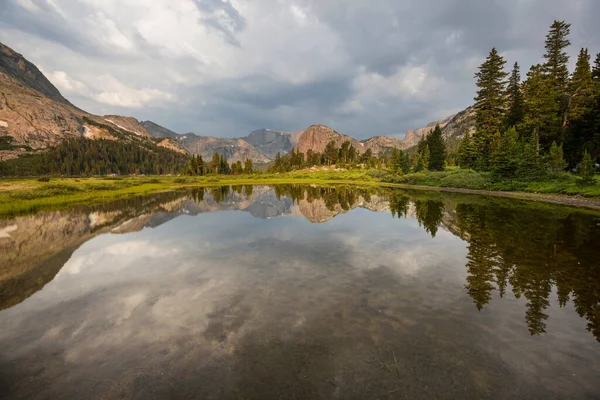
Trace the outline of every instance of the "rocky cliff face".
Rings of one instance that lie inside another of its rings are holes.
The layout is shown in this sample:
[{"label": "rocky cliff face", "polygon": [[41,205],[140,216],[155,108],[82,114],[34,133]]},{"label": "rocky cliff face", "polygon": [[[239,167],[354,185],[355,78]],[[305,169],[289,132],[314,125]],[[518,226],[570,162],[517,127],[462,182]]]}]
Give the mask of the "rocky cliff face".
[{"label": "rocky cliff face", "polygon": [[0,73],[0,138],[10,141],[10,145],[0,148],[0,161],[17,157],[31,150],[39,150],[55,144],[66,138],[81,136],[84,131],[82,120],[82,112],[70,105],[57,102],[32,89],[21,85],[4,73]]},{"label": "rocky cliff face", "polygon": [[403,141],[395,138],[384,136],[376,136],[362,141],[362,142],[366,148],[370,148],[375,154],[387,152],[394,148],[403,149],[408,148],[407,144]]},{"label": "rocky cliff face", "polygon": [[271,160],[257,151],[252,145],[241,139],[217,138],[213,137],[189,135],[183,135],[179,140],[183,147],[192,154],[199,154],[206,160],[210,161],[215,152],[224,155],[229,162],[245,161],[246,159],[250,159],[254,162],[265,163]]},{"label": "rocky cliff face", "polygon": [[444,119],[429,123],[426,127],[420,128],[414,130],[410,129],[408,130],[402,143],[405,149],[416,146],[421,138],[426,135],[439,124],[443,135],[447,139],[457,139],[462,138],[467,131],[472,134],[475,128],[475,111],[473,107],[468,107],[468,108],[454,115],[452,115]]},{"label": "rocky cliff face", "polygon": [[247,137],[243,138],[245,141],[253,146],[262,154],[270,159],[274,159],[277,153],[286,154],[292,150],[293,146],[290,135],[282,132],[265,129],[259,129],[261,130],[256,130],[250,133]]},{"label": "rocky cliff face", "polygon": [[103,117],[93,115],[81,110],[69,103],[35,66],[19,54],[0,43],[0,161],[6,160],[41,151],[70,138],[84,137],[91,140],[102,139],[133,142],[150,149],[154,145],[162,146],[178,152],[185,152],[177,142],[167,141],[155,142],[147,131],[135,118],[111,115]]},{"label": "rocky cliff face", "polygon": [[0,44],[0,72],[13,80],[13,82],[20,86],[32,89],[42,94],[48,98],[62,104],[71,105],[69,101],[63,97],[56,87],[42,74],[36,66],[27,60],[20,54],[1,43]]},{"label": "rocky cliff face", "polygon": [[150,135],[154,137],[159,138],[169,137],[174,139],[178,139],[181,135],[151,121],[141,121],[140,123],[146,130]]},{"label": "rocky cliff face", "polygon": [[115,115],[106,115],[103,120],[121,129],[139,136],[147,137],[151,137],[150,133],[140,123],[138,120],[132,117],[126,117]]},{"label": "rocky cliff face", "polygon": [[302,153],[307,154],[309,150],[320,153],[324,151],[327,144],[331,141],[335,142],[336,146],[339,147],[346,141],[348,141],[361,153],[367,150],[364,144],[346,135],[341,134],[326,126],[322,125],[311,125],[300,137],[296,149]]},{"label": "rocky cliff face", "polygon": [[[179,134],[170,130],[151,121],[142,121],[141,125],[154,137],[160,138],[167,137],[178,140],[191,154],[199,154],[204,157],[208,156],[212,157],[211,151],[220,151],[223,149],[229,149],[222,153],[227,157],[230,162],[249,158],[256,162],[263,163],[273,160],[278,152],[282,154],[286,154],[291,151],[298,142],[298,140],[303,131],[289,132],[285,132],[268,129],[261,129],[253,131],[247,136],[237,139],[231,139],[200,136],[192,133],[184,134]],[[247,145],[252,146],[254,150],[250,149]],[[236,149],[237,144],[239,143],[240,148]],[[241,139],[243,142],[237,142]]]}]

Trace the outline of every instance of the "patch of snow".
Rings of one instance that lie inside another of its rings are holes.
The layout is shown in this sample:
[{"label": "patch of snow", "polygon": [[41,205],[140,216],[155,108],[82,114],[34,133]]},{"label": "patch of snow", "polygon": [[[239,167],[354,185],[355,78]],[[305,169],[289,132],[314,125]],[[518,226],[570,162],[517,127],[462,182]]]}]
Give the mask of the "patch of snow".
[{"label": "patch of snow", "polygon": [[109,119],[105,119],[105,121],[109,122],[121,129],[134,134],[139,135],[141,134],[136,131],[133,131],[124,127]]},{"label": "patch of snow", "polygon": [[92,133],[89,127],[84,125],[83,128],[84,129],[83,136],[86,138],[90,138],[92,135]]},{"label": "patch of snow", "polygon": [[0,120],[0,127],[8,128],[6,127],[8,127],[8,123],[6,121]]},{"label": "patch of snow", "polygon": [[18,227],[17,225],[10,225],[0,229],[0,239],[5,238],[11,238],[11,237],[10,233],[15,231],[19,228]]}]

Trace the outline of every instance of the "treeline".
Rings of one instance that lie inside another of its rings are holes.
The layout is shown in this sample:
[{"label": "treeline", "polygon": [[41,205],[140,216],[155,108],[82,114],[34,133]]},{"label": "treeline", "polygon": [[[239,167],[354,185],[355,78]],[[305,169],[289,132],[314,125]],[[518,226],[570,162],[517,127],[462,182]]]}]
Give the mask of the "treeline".
[{"label": "treeline", "polygon": [[590,62],[590,54],[586,48],[581,49],[573,72],[569,73],[568,67],[569,57],[565,51],[570,45],[569,39],[570,25],[562,21],[554,21],[546,37],[544,63],[531,66],[525,80],[521,82],[520,67],[515,63],[510,74],[505,71],[506,61],[494,47],[475,75],[478,90],[475,99],[476,129],[473,135],[466,134],[459,148],[459,166],[484,171],[491,171],[500,178],[540,179],[545,175],[569,169],[579,169],[584,182],[591,183],[600,151],[600,53],[596,56],[594,67]]},{"label": "treeline", "polygon": [[447,153],[446,144],[442,136],[442,129],[437,126],[421,139],[415,151],[403,151],[394,147],[389,151],[375,156],[370,148],[361,154],[349,141],[345,141],[338,147],[335,141],[330,141],[326,146],[323,153],[313,152],[310,148],[306,155],[295,149],[283,156],[278,152],[268,171],[272,173],[279,173],[308,168],[315,166],[335,166],[345,168],[390,168],[393,172],[403,174],[427,170],[441,170],[445,168]]},{"label": "treeline", "polygon": [[0,163],[0,175],[9,176],[60,175],[76,176],[85,175],[126,174],[175,174],[185,171],[188,161],[188,156],[151,143],[143,144],[109,140],[90,140],[82,137],[63,141],[42,154],[27,155]]},{"label": "treeline", "polygon": [[188,163],[186,174],[190,176],[202,176],[212,174],[237,175],[244,174],[250,174],[254,173],[253,161],[250,159],[246,159],[244,163],[240,161],[229,163],[224,155],[215,152],[211,161],[207,162],[204,161],[201,155],[194,156],[193,154]]}]

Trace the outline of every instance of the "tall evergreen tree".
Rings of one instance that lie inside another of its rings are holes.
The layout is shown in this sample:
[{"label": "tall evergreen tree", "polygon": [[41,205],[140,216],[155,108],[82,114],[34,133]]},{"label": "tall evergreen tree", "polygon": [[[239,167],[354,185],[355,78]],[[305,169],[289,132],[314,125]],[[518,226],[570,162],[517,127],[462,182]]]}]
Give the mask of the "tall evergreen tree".
[{"label": "tall evergreen tree", "polygon": [[460,167],[465,168],[473,168],[477,159],[476,149],[470,134],[468,130],[464,136],[461,142],[458,150],[459,154],[458,163]]},{"label": "tall evergreen tree", "polygon": [[442,131],[438,123],[435,128],[427,137],[427,145],[430,151],[429,170],[439,171],[443,170],[445,166],[446,156],[446,145],[442,136]]},{"label": "tall evergreen tree", "polygon": [[560,21],[555,20],[551,26],[549,31],[546,37],[545,46],[546,51],[544,57],[546,60],[542,67],[547,94],[551,98],[546,100],[556,102],[551,111],[559,113],[551,119],[553,123],[545,128],[546,134],[540,130],[540,142],[543,149],[548,149],[553,141],[557,141],[561,139],[562,133],[562,129],[566,124],[566,112],[568,108],[569,98],[569,74],[568,67],[569,57],[565,49],[571,44],[568,38],[570,31],[570,24]]},{"label": "tall evergreen tree", "polygon": [[560,21],[555,20],[551,26],[546,38],[545,45],[546,53],[543,55],[546,60],[543,66],[545,74],[549,76],[549,83],[554,89],[556,94],[560,95],[566,92],[569,79],[568,63],[569,57],[565,49],[571,44],[567,37],[570,32],[570,24]]},{"label": "tall evergreen tree", "polygon": [[523,85],[523,92],[525,103],[525,113],[523,122],[520,128],[525,138],[530,138],[534,136],[539,137],[543,147],[548,146],[554,141],[559,140],[561,123],[560,109],[546,77],[543,72],[543,67],[539,64],[531,67],[526,80]]},{"label": "tall evergreen tree", "polygon": [[515,126],[515,127],[522,122],[525,113],[523,95],[521,89],[521,84],[520,67],[516,61],[508,81],[507,90],[508,111],[505,120],[505,127],[508,128]]},{"label": "tall evergreen tree", "polygon": [[569,97],[568,106],[565,113],[565,119],[564,124],[566,125],[571,121],[581,118],[584,114],[592,105],[593,98],[592,94],[593,86],[592,73],[590,63],[590,56],[587,49],[582,48],[579,54],[575,70],[569,83]]},{"label": "tall evergreen tree", "polygon": [[338,149],[334,141],[329,141],[331,142],[328,142],[325,148],[324,153],[327,163],[327,165],[331,165],[335,164],[338,158]]},{"label": "tall evergreen tree", "polygon": [[494,137],[499,136],[503,126],[505,103],[505,89],[506,83],[505,79],[507,74],[504,70],[504,66],[506,62],[494,47],[483,64],[479,67],[479,71],[474,75],[477,79],[476,83],[478,90],[475,98],[476,126],[476,130],[473,138],[479,159],[477,164],[481,168],[487,168],[493,148]]}]

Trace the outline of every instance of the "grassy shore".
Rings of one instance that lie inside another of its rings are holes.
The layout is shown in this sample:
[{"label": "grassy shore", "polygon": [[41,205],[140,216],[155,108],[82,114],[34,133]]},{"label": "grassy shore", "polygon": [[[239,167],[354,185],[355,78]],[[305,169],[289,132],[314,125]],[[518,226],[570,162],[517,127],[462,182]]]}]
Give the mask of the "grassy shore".
[{"label": "grassy shore", "polygon": [[308,170],[279,174],[265,174],[230,176],[184,177],[162,176],[138,177],[50,178],[47,182],[37,179],[0,179],[0,216],[9,216],[29,213],[41,210],[61,209],[78,204],[91,205],[118,199],[171,190],[182,190],[188,188],[227,185],[272,184],[349,184],[361,186],[385,186],[491,194],[534,200],[540,200],[585,207],[600,209],[600,181],[596,180],[594,185],[582,186],[576,177],[569,174],[559,174],[552,178],[539,182],[504,181],[496,182],[488,174],[454,168],[441,172],[431,172],[402,175],[392,174],[386,171],[360,170]]}]

